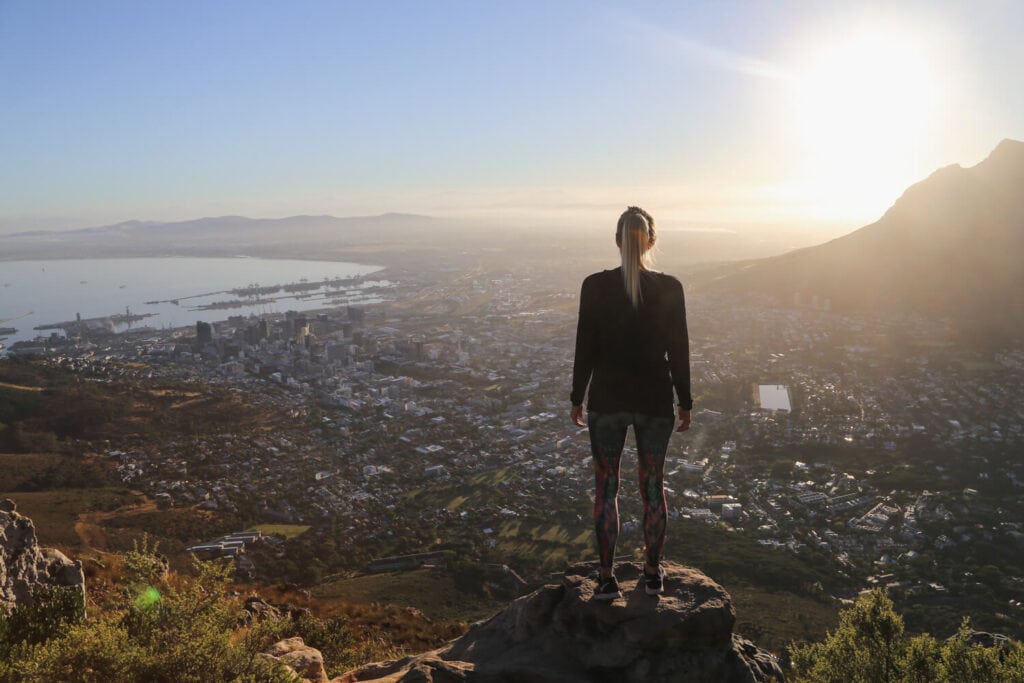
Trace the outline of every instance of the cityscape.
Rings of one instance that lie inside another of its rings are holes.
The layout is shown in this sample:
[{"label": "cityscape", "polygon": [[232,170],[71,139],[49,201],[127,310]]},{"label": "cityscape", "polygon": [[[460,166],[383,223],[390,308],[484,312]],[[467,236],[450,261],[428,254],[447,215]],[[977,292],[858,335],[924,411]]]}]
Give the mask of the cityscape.
[{"label": "cityscape", "polygon": [[968,0],[812,3],[534,2],[68,3],[0,3],[0,150],[0,682],[531,683],[1003,683],[1024,681],[1024,190],[1023,3]]},{"label": "cityscape", "polygon": [[[121,480],[167,508],[193,507],[269,523],[310,526],[305,542],[347,548],[289,575],[309,583],[346,571],[363,571],[372,561],[446,548],[511,570],[526,586],[593,552],[589,517],[593,499],[588,435],[568,423],[568,395],[577,294],[545,283],[542,273],[482,268],[473,273],[427,273],[418,279],[395,277],[386,302],[245,318],[170,330],[136,329],[120,334],[97,333],[95,325],[12,346],[10,354],[41,354],[46,362],[91,378],[185,381],[222,388],[270,409],[280,421],[252,432],[108,444],[104,454],[115,461]],[[812,305],[779,307],[756,296],[737,297],[696,292],[687,298],[695,405],[691,432],[672,438],[666,465],[666,489],[671,525],[705,524],[723,537],[736,534],[811,565],[825,562],[832,578],[799,589],[844,599],[878,586],[910,605],[986,605],[992,626],[1015,634],[1022,613],[1020,563],[1024,548],[1024,466],[1016,456],[1024,439],[1024,348],[987,354],[952,344],[949,321],[903,314],[851,315]],[[283,570],[264,553],[245,551],[253,539],[218,545],[197,537],[191,549],[234,557],[244,575],[272,580]],[[638,542],[639,510],[624,472],[621,497],[623,553]]]}]

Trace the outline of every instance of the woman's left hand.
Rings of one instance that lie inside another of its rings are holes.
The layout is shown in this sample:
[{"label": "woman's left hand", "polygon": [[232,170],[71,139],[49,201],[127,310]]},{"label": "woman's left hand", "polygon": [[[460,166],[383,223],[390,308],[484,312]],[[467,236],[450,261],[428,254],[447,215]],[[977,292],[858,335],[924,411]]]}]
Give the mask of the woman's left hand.
[{"label": "woman's left hand", "polygon": [[578,427],[586,427],[586,423],[582,420],[583,410],[583,405],[573,405],[571,409],[570,416],[572,423]]}]

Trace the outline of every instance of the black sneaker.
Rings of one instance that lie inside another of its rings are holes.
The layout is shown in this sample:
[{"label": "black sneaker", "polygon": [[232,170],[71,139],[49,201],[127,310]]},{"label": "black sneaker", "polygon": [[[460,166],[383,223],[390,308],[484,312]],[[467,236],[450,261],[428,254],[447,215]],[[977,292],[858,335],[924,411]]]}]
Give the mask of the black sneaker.
[{"label": "black sneaker", "polygon": [[606,601],[614,600],[622,597],[617,580],[614,576],[599,580],[598,586],[594,594],[594,599]]},{"label": "black sneaker", "polygon": [[643,572],[643,579],[645,586],[645,591],[647,595],[661,595],[664,591],[664,571],[659,565],[657,574],[652,576],[646,573],[646,571]]}]

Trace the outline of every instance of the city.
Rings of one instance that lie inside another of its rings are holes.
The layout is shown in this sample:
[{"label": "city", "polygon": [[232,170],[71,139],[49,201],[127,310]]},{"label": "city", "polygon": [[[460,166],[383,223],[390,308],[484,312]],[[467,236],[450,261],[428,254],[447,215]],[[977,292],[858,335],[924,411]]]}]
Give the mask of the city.
[{"label": "city", "polygon": [[[553,287],[541,272],[480,271],[397,279],[386,303],[228,321],[172,331],[137,330],[120,335],[52,337],[45,345],[17,344],[85,377],[196,382],[221,388],[270,410],[279,419],[249,432],[110,444],[105,454],[116,461],[121,479],[167,508],[191,507],[260,522],[311,526],[301,539],[313,564],[290,569],[256,553],[242,563],[250,575],[272,581],[283,573],[306,584],[358,570],[380,557],[445,549],[478,561],[505,565],[536,583],[566,563],[591,556],[590,510],[593,498],[587,434],[568,424],[568,388],[577,302],[574,290]],[[917,316],[850,316],[808,306],[781,309],[756,298],[696,294],[688,298],[695,407],[692,431],[673,439],[665,468],[672,525],[706,524],[724,537],[737,534],[767,548],[828,567],[823,578],[796,589],[845,599],[878,585],[910,605],[990,605],[992,626],[1013,633],[1021,616],[1024,498],[1024,466],[1015,455],[1024,439],[1024,350],[985,355],[953,345],[948,322]],[[621,495],[623,553],[638,542],[638,514],[627,457]],[[791,411],[761,406],[758,385],[769,385],[792,401]]]}]

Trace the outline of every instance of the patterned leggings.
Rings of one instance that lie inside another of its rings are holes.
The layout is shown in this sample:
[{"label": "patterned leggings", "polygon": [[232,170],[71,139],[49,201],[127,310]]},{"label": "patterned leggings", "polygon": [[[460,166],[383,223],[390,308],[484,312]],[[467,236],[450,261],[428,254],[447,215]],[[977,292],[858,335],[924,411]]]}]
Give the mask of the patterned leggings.
[{"label": "patterned leggings", "polygon": [[643,504],[643,530],[647,562],[652,566],[658,566],[664,542],[667,512],[664,489],[664,465],[668,442],[675,424],[674,418],[622,412],[602,414],[588,412],[588,421],[595,473],[596,490],[594,516],[597,543],[601,566],[611,569],[619,530],[617,493],[618,493],[620,461],[629,425],[633,425],[637,445],[640,491]]}]

